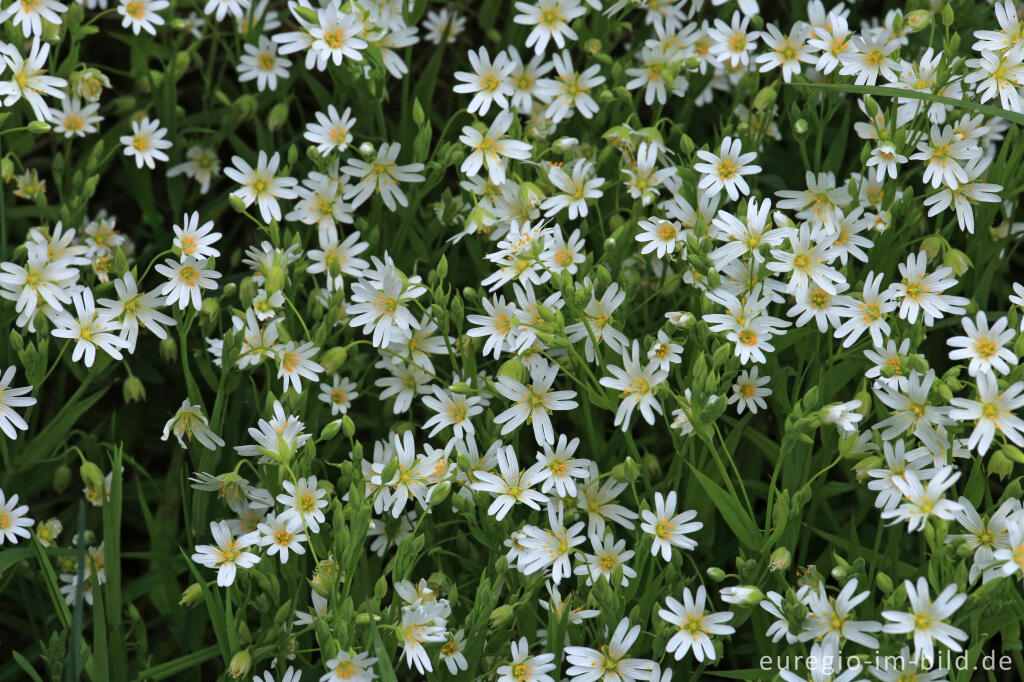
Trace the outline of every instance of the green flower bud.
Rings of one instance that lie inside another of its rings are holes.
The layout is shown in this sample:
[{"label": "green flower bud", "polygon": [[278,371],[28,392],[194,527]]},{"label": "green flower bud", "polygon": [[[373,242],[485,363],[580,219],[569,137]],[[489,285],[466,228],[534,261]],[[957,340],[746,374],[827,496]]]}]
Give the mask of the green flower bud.
[{"label": "green flower bud", "polygon": [[332,440],[341,430],[342,427],[341,420],[333,420],[324,426],[320,434],[320,439],[324,441]]},{"label": "green flower bud", "polygon": [[146,391],[143,382],[133,375],[127,378],[124,383],[122,389],[124,401],[129,404],[136,402],[141,402],[146,400]]},{"label": "green flower bud", "polygon": [[53,478],[53,487],[56,493],[62,493],[67,490],[70,484],[72,476],[72,472],[69,466],[62,464],[55,470]]},{"label": "green flower bud", "polygon": [[954,11],[951,2],[947,2],[942,12],[942,22],[944,27],[948,28],[954,23],[955,17]]},{"label": "green flower bud", "polygon": [[1007,459],[1017,463],[1024,464],[1024,452],[1015,446],[1010,444],[1006,444],[998,451]]},{"label": "green flower bud", "polygon": [[229,203],[233,210],[239,213],[244,213],[246,210],[246,205],[243,199],[236,195],[232,194],[228,196]]},{"label": "green flower bud", "polygon": [[726,574],[724,570],[718,567],[712,567],[706,568],[706,574],[709,578],[711,580],[716,583],[720,583],[726,578]]},{"label": "green flower bud", "polygon": [[756,587],[751,585],[738,585],[724,588],[720,590],[720,596],[724,602],[744,606],[752,606],[757,604],[764,598],[764,594]]},{"label": "green flower bud", "polygon": [[909,12],[906,16],[905,21],[906,27],[915,32],[922,30],[930,24],[932,19],[932,15],[930,11],[924,9],[920,9]]},{"label": "green flower bud", "polygon": [[505,376],[520,382],[525,382],[528,377],[528,372],[517,355],[503,363],[498,372],[498,376]]},{"label": "green flower bud", "polygon": [[769,562],[769,569],[772,571],[786,570],[790,566],[792,557],[790,551],[784,547],[779,547],[770,555]]},{"label": "green flower bud", "polygon": [[335,346],[328,349],[322,353],[318,360],[319,364],[324,367],[326,374],[335,374],[344,366],[347,360],[347,350],[343,347]]},{"label": "green flower bud", "polygon": [[493,609],[490,615],[490,621],[493,628],[501,628],[510,622],[515,613],[512,605],[506,604]]},{"label": "green flower bud", "polygon": [[942,236],[937,234],[931,234],[924,238],[922,242],[922,247],[929,261],[933,259],[944,249],[948,247],[948,244]]},{"label": "green flower bud", "polygon": [[220,309],[220,305],[218,299],[211,297],[203,299],[200,312],[201,316],[207,321],[213,320],[218,316]]},{"label": "green flower bud", "polygon": [[352,419],[346,414],[341,418],[342,429],[345,436],[350,439],[354,436],[355,432],[355,425]]},{"label": "green flower bud", "polygon": [[1004,481],[1012,474],[1014,463],[1001,449],[989,456],[987,464],[987,471],[990,476],[997,476]]},{"label": "green flower bud", "polygon": [[202,597],[202,589],[200,583],[192,583],[183,591],[180,599],[177,605],[184,606],[191,606],[197,603]]},{"label": "green flower bud", "polygon": [[658,479],[662,474],[662,468],[660,462],[656,456],[650,453],[644,453],[642,460],[644,469],[648,477],[654,479]]},{"label": "green flower bud", "polygon": [[244,94],[235,100],[231,107],[233,111],[239,119],[244,120],[254,115],[258,110],[258,104],[256,98],[250,94]]},{"label": "green flower bud", "polygon": [[16,330],[12,329],[10,336],[10,343],[11,347],[18,353],[22,352],[24,348],[24,342],[22,337],[20,333]]},{"label": "green flower bud", "polygon": [[26,126],[29,132],[35,135],[40,135],[49,132],[53,127],[47,122],[36,120],[34,120]]},{"label": "green flower bud", "polygon": [[962,277],[970,268],[973,264],[969,257],[963,252],[958,249],[950,248],[945,254],[943,260],[943,264],[951,268],[957,277]]},{"label": "green flower bud", "polygon": [[800,118],[794,122],[793,127],[794,132],[799,138],[807,134],[809,130],[809,125],[806,119]]},{"label": "green flower bud", "polygon": [[614,479],[620,482],[630,482],[635,481],[639,474],[639,464],[630,456],[624,461],[619,463],[613,467],[611,474]]},{"label": "green flower bud", "polygon": [[883,594],[888,595],[892,593],[894,589],[894,585],[893,580],[885,573],[880,571],[876,574],[875,581],[876,585]]},{"label": "green flower bud", "polygon": [[430,496],[429,501],[430,506],[433,507],[437,506],[444,502],[448,497],[451,491],[451,483],[446,480],[440,483],[435,487]]},{"label": "green flower bud", "polygon": [[174,363],[177,361],[178,353],[177,343],[172,336],[168,335],[165,339],[162,339],[159,345],[159,352],[162,359],[168,363]]},{"label": "green flower bud", "polygon": [[246,676],[251,672],[252,666],[252,658],[248,648],[234,654],[230,661],[228,672],[233,677],[237,679]]},{"label": "green flower bud", "polygon": [[96,464],[83,459],[80,469],[80,478],[88,489],[98,491],[102,494],[106,488],[104,476],[101,470]]},{"label": "green flower bud", "polygon": [[274,131],[281,127],[287,120],[289,112],[287,102],[283,101],[275,105],[270,111],[267,118],[266,125],[270,131]]},{"label": "green flower bud", "polygon": [[757,112],[764,112],[769,110],[775,103],[777,96],[777,92],[774,87],[768,86],[760,90],[755,97],[752,104],[753,110]]}]

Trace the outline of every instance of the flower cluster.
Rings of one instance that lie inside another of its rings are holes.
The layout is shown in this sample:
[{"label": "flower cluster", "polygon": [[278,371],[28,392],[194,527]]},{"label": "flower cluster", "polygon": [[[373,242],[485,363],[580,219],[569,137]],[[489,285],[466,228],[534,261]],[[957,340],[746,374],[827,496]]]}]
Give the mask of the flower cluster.
[{"label": "flower cluster", "polygon": [[942,653],[978,652],[1017,641],[1024,560],[1024,510],[1017,468],[1024,463],[1024,284],[1019,283],[1024,177],[1024,35],[1016,3],[913,2],[875,17],[857,3],[660,0],[544,0],[438,4],[400,0],[210,0],[190,11],[166,0],[37,0],[4,8],[0,176],[13,197],[0,208],[0,314],[10,343],[0,351],[0,588],[31,613],[30,631],[13,635],[21,670],[80,671],[116,680],[181,675],[259,680],[494,679],[500,682],[632,682],[747,675],[760,661],[802,657],[802,665],[764,672],[789,681],[946,680]]}]

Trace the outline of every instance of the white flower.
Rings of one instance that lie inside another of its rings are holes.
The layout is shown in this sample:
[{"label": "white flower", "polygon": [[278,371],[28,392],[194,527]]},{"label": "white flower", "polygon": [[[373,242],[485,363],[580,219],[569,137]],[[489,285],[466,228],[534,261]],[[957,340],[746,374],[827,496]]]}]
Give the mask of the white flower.
[{"label": "white flower", "polygon": [[340,651],[335,658],[325,661],[328,672],[320,677],[320,682],[371,682],[377,677],[373,670],[373,666],[379,659],[369,657],[369,653],[361,652],[352,657],[347,651]]},{"label": "white flower", "polygon": [[316,122],[307,124],[304,134],[304,138],[311,143],[315,144],[319,153],[325,157],[333,151],[344,152],[352,141],[352,130],[357,120],[351,116],[351,109],[347,106],[340,117],[337,110],[333,104],[328,106],[327,112],[315,112]]},{"label": "white flower", "polygon": [[325,516],[322,510],[328,506],[327,491],[317,486],[317,480],[315,476],[310,476],[306,478],[299,478],[296,483],[286,479],[282,483],[285,492],[278,495],[276,501],[285,507],[285,511],[278,517],[283,523],[294,519],[299,522],[302,527],[307,528],[314,533],[319,533],[321,523],[325,522]]},{"label": "white flower", "polygon": [[16,369],[14,365],[10,365],[4,372],[0,380],[0,429],[10,440],[17,440],[17,430],[28,431],[28,423],[13,408],[27,407],[36,404],[36,398],[24,395],[34,390],[31,386],[12,388],[11,386]]},{"label": "white flower", "polygon": [[737,413],[741,414],[748,408],[752,414],[756,414],[759,409],[767,409],[767,404],[764,399],[773,392],[770,388],[763,387],[771,381],[770,376],[758,377],[758,367],[755,366],[749,370],[742,370],[733,385],[733,392],[726,404],[737,404]]},{"label": "white flower", "polygon": [[919,313],[923,313],[923,319],[926,326],[931,326],[935,320],[940,319],[947,313],[963,315],[969,299],[942,293],[957,283],[951,267],[941,266],[933,273],[927,273],[927,255],[922,251],[909,256],[906,263],[900,263],[898,267],[903,281],[893,283],[890,287],[897,299],[901,299],[899,313],[900,317],[914,324]]},{"label": "white flower", "polygon": [[579,406],[574,400],[577,392],[570,390],[551,390],[559,369],[556,364],[537,363],[530,369],[530,384],[528,385],[506,376],[499,376],[495,384],[499,393],[514,404],[494,418],[495,424],[504,424],[501,431],[502,435],[508,434],[525,422],[532,424],[535,438],[538,445],[555,443],[554,432],[550,417],[551,411],[572,410]]},{"label": "white flower", "polygon": [[694,164],[694,169],[702,174],[697,188],[713,196],[717,196],[724,189],[731,200],[736,201],[741,194],[746,195],[750,192],[749,186],[742,176],[761,172],[761,166],[749,165],[757,156],[755,152],[742,153],[741,140],[730,137],[724,137],[719,155],[703,150],[697,150],[696,155],[703,162]]},{"label": "white flower", "polygon": [[360,180],[356,183],[348,186],[343,195],[346,200],[351,200],[352,207],[356,208],[366,201],[375,191],[380,193],[386,207],[392,211],[396,211],[396,205],[408,206],[408,199],[398,186],[398,182],[422,182],[426,179],[420,172],[425,168],[422,163],[400,165],[395,162],[402,146],[397,142],[390,144],[384,143],[378,148],[375,160],[369,163],[352,157],[340,171]]},{"label": "white flower", "polygon": [[52,320],[56,327],[52,332],[52,336],[76,341],[71,360],[76,362],[84,358],[85,367],[91,367],[94,362],[97,348],[102,350],[112,358],[118,360],[122,359],[121,349],[126,345],[125,341],[115,333],[119,330],[120,324],[111,318],[105,311],[96,311],[92,290],[85,288],[72,296],[75,312],[75,316],[62,309],[55,314]]},{"label": "white flower", "polygon": [[892,510],[883,511],[881,515],[883,519],[894,519],[894,523],[908,521],[907,531],[912,532],[923,530],[929,517],[934,517],[943,520],[953,520],[960,507],[959,503],[945,498],[944,493],[960,478],[960,472],[955,471],[953,466],[943,466],[937,470],[931,480],[926,484],[922,483],[912,469],[905,471],[903,477],[892,479],[892,483],[903,493],[906,501],[898,507]]},{"label": "white flower", "polygon": [[406,333],[411,329],[418,329],[419,323],[407,308],[406,303],[427,292],[425,288],[403,280],[397,273],[387,272],[382,281],[377,282],[362,280],[352,285],[352,304],[348,306],[347,311],[352,317],[348,324],[353,327],[362,326],[364,335],[372,332],[372,342],[375,347],[382,348],[389,345],[393,336]]},{"label": "white flower", "polygon": [[223,447],[226,443],[211,429],[201,406],[192,405],[187,398],[182,401],[181,405],[172,418],[167,421],[164,427],[161,440],[166,441],[172,431],[182,449],[186,448],[183,437],[196,440],[207,449],[212,450]]},{"label": "white flower", "polygon": [[604,193],[599,189],[605,180],[600,177],[591,177],[595,164],[581,157],[573,164],[571,177],[561,167],[551,166],[548,171],[548,179],[560,193],[545,199],[540,206],[546,217],[552,217],[567,207],[569,220],[588,216],[587,200],[600,198]]},{"label": "white flower", "polygon": [[656,556],[659,552],[666,562],[671,561],[673,545],[687,551],[696,548],[697,542],[686,536],[704,527],[701,521],[693,522],[697,515],[696,511],[689,510],[677,515],[675,513],[677,498],[676,491],[670,491],[664,498],[660,492],[655,493],[655,512],[645,509],[641,511],[641,530],[654,536],[651,553]]},{"label": "white flower", "polygon": [[367,42],[359,37],[364,28],[363,22],[358,20],[358,15],[341,12],[339,4],[333,3],[325,7],[317,10],[317,23],[310,28],[309,33],[313,40],[309,47],[310,53],[316,57],[316,68],[321,71],[325,70],[329,61],[333,61],[335,66],[340,65],[345,57],[355,61],[363,61],[361,51],[367,48]]},{"label": "white flower", "polygon": [[478,52],[470,50],[468,54],[472,72],[458,71],[454,73],[455,79],[462,82],[452,87],[455,93],[472,93],[473,97],[467,109],[468,114],[478,113],[481,117],[488,111],[492,103],[503,109],[507,109],[509,105],[508,98],[513,95],[514,90],[509,76],[515,65],[504,52],[499,52],[492,63],[486,47],[480,47]]},{"label": "white flower", "polygon": [[210,529],[216,545],[198,545],[191,557],[193,561],[205,566],[218,569],[217,586],[226,587],[234,583],[238,568],[246,569],[252,567],[261,560],[259,556],[248,551],[249,547],[258,541],[259,534],[254,531],[234,538],[231,532],[227,521],[211,522]]},{"label": "white flower", "polygon": [[139,169],[144,165],[150,169],[154,169],[156,161],[166,162],[169,158],[163,150],[171,148],[173,143],[166,139],[167,129],[159,127],[161,122],[156,118],[151,121],[147,116],[138,121],[132,120],[133,135],[120,136],[119,141],[124,147],[124,156],[133,157]]},{"label": "white flower", "polygon": [[649,350],[647,354],[648,359],[657,364],[658,368],[663,371],[667,372],[672,365],[681,362],[682,345],[674,343],[664,331],[659,330],[657,334],[656,341]]},{"label": "white flower", "polygon": [[199,226],[199,211],[185,214],[182,222],[184,226],[172,225],[175,236],[172,244],[180,253],[181,260],[188,258],[204,261],[222,255],[212,246],[223,236],[218,232],[212,232],[214,225],[213,221],[207,221]]},{"label": "white flower", "polygon": [[[534,656],[529,655],[528,640],[524,637],[511,642],[511,660],[508,664],[500,666],[497,670],[497,682],[555,682],[554,678],[545,673],[557,668],[553,662],[555,654],[545,653]],[[518,6],[526,3],[517,3]]]},{"label": "white flower", "polygon": [[714,27],[708,29],[707,34],[711,41],[710,54],[717,58],[719,62],[735,67],[748,64],[750,59],[750,55],[756,47],[758,38],[758,31],[748,35],[749,16],[743,16],[737,11],[733,11],[730,25],[719,19],[715,19]]},{"label": "white flower", "polygon": [[540,509],[540,504],[547,501],[547,496],[531,488],[542,480],[541,468],[537,463],[524,471],[520,470],[514,449],[510,446],[498,447],[497,458],[500,475],[481,470],[475,472],[476,481],[471,485],[473,489],[491,493],[495,498],[486,512],[499,520],[503,519],[517,502],[524,504],[533,509]]},{"label": "white flower", "polygon": [[551,568],[551,579],[556,585],[564,578],[572,574],[570,559],[573,548],[582,543],[585,539],[581,532],[585,525],[581,520],[566,529],[563,521],[564,509],[560,500],[548,504],[549,530],[530,525],[523,527],[519,540],[522,547],[517,569],[526,575]]},{"label": "white flower", "polygon": [[482,399],[478,396],[464,396],[434,385],[433,390],[433,396],[426,396],[423,400],[424,405],[437,413],[421,425],[423,429],[431,429],[428,435],[432,437],[446,426],[451,426],[454,437],[464,439],[472,437],[475,431],[470,418],[483,412]]},{"label": "white flower", "polygon": [[580,439],[574,437],[571,441],[563,434],[558,437],[557,445],[543,444],[543,453],[537,452],[537,463],[542,482],[541,493],[549,493],[553,488],[559,497],[574,496],[578,493],[574,479],[586,480],[590,476],[588,466],[590,460],[582,459],[576,459],[572,457],[579,445]]},{"label": "white flower", "polygon": [[182,311],[191,304],[196,310],[200,310],[202,306],[202,289],[217,289],[217,279],[221,278],[221,273],[211,269],[206,269],[207,260],[198,261],[189,257],[184,257],[180,262],[169,258],[162,263],[155,266],[156,271],[170,279],[159,288],[159,294],[166,297],[166,306],[177,304]]},{"label": "white flower", "polygon": [[968,371],[970,376],[977,376],[981,373],[997,373],[1005,375],[1011,371],[1009,365],[1016,365],[1018,360],[1014,352],[1004,346],[1014,340],[1015,332],[1008,329],[1008,321],[1006,317],[1000,317],[990,329],[985,312],[979,311],[976,317],[977,324],[966,316],[960,319],[966,335],[957,336],[947,339],[947,344],[955,348],[949,352],[950,359],[957,360],[970,359]]},{"label": "white flower", "polygon": [[882,624],[875,621],[852,621],[852,610],[870,596],[868,590],[855,595],[858,585],[858,579],[851,578],[836,597],[828,597],[823,584],[819,583],[817,592],[810,592],[804,600],[810,611],[804,630],[799,638],[802,642],[817,638],[825,648],[839,650],[846,639],[872,649],[877,649],[879,645],[878,639],[867,633],[876,632],[882,629]]},{"label": "white flower", "polygon": [[683,589],[683,604],[672,597],[666,597],[667,609],[658,609],[659,617],[679,629],[666,643],[666,653],[674,655],[675,660],[681,660],[691,649],[695,659],[699,662],[706,660],[712,661],[717,658],[710,635],[728,635],[736,632],[733,627],[725,624],[733,618],[733,612],[710,612],[706,610],[706,590],[701,584],[693,595],[688,587]]},{"label": "white flower", "polygon": [[846,434],[851,434],[857,431],[856,424],[863,419],[863,415],[856,411],[861,408],[862,404],[860,400],[853,400],[842,403],[834,403],[827,406],[822,416],[822,422],[834,424],[841,433]]},{"label": "white flower", "polygon": [[4,10],[0,14],[0,23],[4,23],[13,16],[13,26],[21,25],[23,38],[34,37],[38,38],[43,36],[43,20],[58,26],[62,23],[60,14],[67,12],[68,6],[56,0],[36,0],[23,2],[13,2]]},{"label": "white flower", "polygon": [[271,514],[265,521],[258,524],[258,544],[267,548],[267,556],[279,555],[282,564],[287,563],[290,551],[300,555],[305,554],[305,549],[301,543],[307,540],[306,534],[302,532],[302,522],[297,518],[293,517],[286,519]]},{"label": "white flower", "polygon": [[975,421],[975,426],[968,440],[967,446],[982,455],[986,454],[996,434],[999,433],[1018,446],[1024,446],[1024,421],[1013,413],[1024,405],[1024,382],[1016,382],[1001,392],[994,374],[982,373],[977,376],[978,401],[955,397],[950,401],[952,408],[949,413],[950,418],[960,421]]},{"label": "white flower", "polygon": [[15,545],[19,542],[19,538],[30,538],[31,534],[27,529],[36,522],[27,515],[29,509],[27,505],[18,506],[19,496],[13,493],[8,499],[0,488],[0,545],[3,545],[5,541]]},{"label": "white flower", "polygon": [[969,181],[967,174],[958,161],[975,159],[981,156],[982,150],[972,140],[958,138],[953,127],[948,124],[940,131],[938,126],[932,125],[929,141],[920,141],[917,146],[918,152],[911,156],[911,160],[922,160],[928,162],[921,181],[931,184],[934,189],[944,184],[954,190],[961,184]]},{"label": "white flower", "polygon": [[623,366],[608,365],[607,369],[613,376],[600,378],[600,385],[619,391],[620,402],[615,417],[614,426],[622,426],[623,432],[628,429],[633,410],[639,408],[642,417],[649,424],[654,424],[654,413],[662,414],[661,405],[655,393],[655,388],[667,378],[668,372],[659,369],[659,363],[649,362],[645,367],[641,365],[639,343],[634,340],[630,349],[623,349],[622,358]]},{"label": "white flower", "polygon": [[280,154],[275,152],[268,160],[266,152],[261,150],[258,155],[256,168],[251,167],[241,156],[232,156],[232,166],[224,170],[225,175],[242,187],[231,194],[240,198],[246,207],[257,204],[264,222],[269,223],[273,220],[280,221],[282,214],[277,199],[293,199],[297,197],[296,186],[299,182],[293,177],[275,177],[280,164]]},{"label": "white flower", "polygon": [[[1017,520],[1009,525],[1007,530],[1006,547],[999,549],[993,553],[993,560],[995,565],[999,566],[1002,573],[1008,576],[1019,572],[1024,573],[1024,521],[1018,516]],[[2,500],[2,494],[0,494],[0,500]]]},{"label": "white flower", "polygon": [[899,45],[895,40],[891,40],[882,32],[874,38],[857,35],[850,38],[849,49],[837,56],[841,65],[840,75],[856,76],[855,85],[875,85],[879,75],[891,82],[898,80],[895,71],[898,65],[891,55]]},{"label": "white flower", "polygon": [[929,587],[927,579],[923,576],[917,579],[916,585],[907,579],[904,583],[910,606],[910,612],[886,610],[881,613],[886,620],[893,621],[883,626],[883,631],[890,634],[913,633],[915,659],[925,658],[934,662],[934,640],[957,652],[962,650],[961,642],[968,639],[967,633],[960,629],[952,626],[946,622],[960,607],[967,600],[967,594],[958,593],[955,583],[949,585],[932,601],[929,596]]},{"label": "white flower", "polygon": [[580,5],[578,0],[538,0],[535,4],[519,1],[515,3],[515,9],[520,12],[513,17],[514,23],[533,27],[524,43],[526,48],[533,47],[537,55],[543,54],[551,39],[560,50],[565,47],[566,39],[574,41],[579,37],[569,24],[575,19],[585,14],[586,10]]},{"label": "white flower", "polygon": [[[84,137],[88,134],[95,133],[98,129],[96,124],[102,121],[105,117],[98,115],[99,103],[87,103],[83,105],[77,97],[70,97],[65,96],[62,101],[60,110],[54,109],[50,110],[49,120],[53,124],[55,132],[64,134],[66,138]],[[13,7],[19,3],[13,3]]]},{"label": "white flower", "polygon": [[[4,107],[11,107],[23,97],[30,105],[37,120],[46,121],[50,116],[50,110],[42,95],[59,98],[63,97],[62,91],[67,85],[67,81],[59,77],[45,75],[50,49],[50,43],[41,43],[38,36],[33,39],[28,57],[23,57],[20,51],[13,45],[0,42],[0,49],[5,65],[11,69],[10,80],[0,82],[0,96],[4,96],[3,103]],[[21,3],[12,3],[12,7]],[[166,6],[166,0],[161,0]]]},{"label": "white flower", "polygon": [[600,651],[580,646],[565,646],[566,661],[571,665],[566,672],[573,682],[595,682],[602,680],[628,682],[638,682],[649,679],[649,673],[654,663],[648,659],[625,658],[628,651],[636,641],[641,631],[641,625],[630,626],[629,618],[623,618],[617,626],[608,644],[601,647]]},{"label": "white flower", "polygon": [[637,574],[635,570],[624,563],[634,556],[633,550],[625,550],[626,542],[622,539],[616,541],[609,532],[603,538],[596,534],[591,535],[590,539],[594,549],[594,554],[584,554],[584,562],[576,566],[574,573],[581,576],[586,576],[586,584],[591,585],[602,576],[612,585],[613,570],[621,569],[621,587],[628,586],[630,579],[635,578]]},{"label": "white flower", "polygon": [[490,181],[496,185],[504,185],[506,177],[504,156],[511,159],[528,159],[533,145],[504,137],[514,119],[514,114],[506,109],[496,117],[487,131],[483,133],[473,126],[464,126],[459,140],[474,150],[462,163],[460,170],[470,176],[477,175],[481,167],[486,164]]},{"label": "white flower", "polygon": [[275,91],[277,87],[279,78],[284,79],[288,77],[289,73],[288,69],[293,64],[290,60],[277,54],[277,46],[271,39],[264,35],[260,35],[257,44],[246,44],[243,48],[245,53],[240,56],[237,68],[240,83],[256,80],[259,93],[265,90]]},{"label": "white flower", "polygon": [[169,0],[120,0],[116,12],[122,16],[122,27],[131,29],[135,35],[139,35],[140,31],[145,31],[151,35],[156,36],[155,26],[162,26],[165,22],[158,12],[170,6]]},{"label": "white flower", "polygon": [[250,7],[250,0],[207,0],[202,11],[207,15],[211,15],[218,21],[222,21],[229,13],[236,19],[241,19],[246,10]]},{"label": "white flower", "polygon": [[560,54],[556,53],[552,58],[557,76],[553,79],[545,78],[538,81],[536,94],[540,99],[549,103],[544,115],[556,123],[569,116],[576,110],[585,118],[590,119],[598,110],[597,103],[589,93],[594,88],[604,83],[606,79],[600,73],[600,64],[595,64],[580,72],[574,69],[569,52],[564,49]]},{"label": "white flower", "polygon": [[354,399],[358,396],[357,385],[346,377],[335,375],[332,384],[321,383],[319,387],[321,391],[318,397],[321,401],[331,406],[331,417],[346,414]]}]

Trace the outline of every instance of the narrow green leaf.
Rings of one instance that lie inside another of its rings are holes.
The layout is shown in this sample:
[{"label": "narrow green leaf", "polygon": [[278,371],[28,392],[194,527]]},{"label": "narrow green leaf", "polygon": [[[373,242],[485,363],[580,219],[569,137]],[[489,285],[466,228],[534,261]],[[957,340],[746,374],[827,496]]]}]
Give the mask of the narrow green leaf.
[{"label": "narrow green leaf", "polygon": [[1024,125],[1024,114],[1012,112],[995,106],[983,104],[967,100],[960,100],[931,93],[927,93],[884,86],[866,86],[841,83],[818,83],[807,82],[790,84],[797,87],[806,87],[844,92],[851,94],[864,94],[885,97],[896,97],[906,99],[914,99],[953,106],[975,111],[991,116],[1000,117],[1019,125]]},{"label": "narrow green leaf", "polygon": [[741,544],[751,550],[756,552],[760,551],[762,542],[761,534],[753,520],[744,510],[738,501],[720,486],[707,476],[690,465],[691,471],[720,513]]}]

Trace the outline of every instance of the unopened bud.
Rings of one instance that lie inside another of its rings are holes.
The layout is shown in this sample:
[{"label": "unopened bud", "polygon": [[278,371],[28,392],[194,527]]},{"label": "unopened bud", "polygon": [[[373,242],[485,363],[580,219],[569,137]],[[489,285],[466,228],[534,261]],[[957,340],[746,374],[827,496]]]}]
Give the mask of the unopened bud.
[{"label": "unopened bud", "polygon": [[724,587],[720,591],[720,595],[723,601],[727,603],[745,606],[751,606],[760,602],[764,597],[763,593],[756,587],[748,585]]},{"label": "unopened bud", "polygon": [[512,605],[506,604],[492,610],[490,617],[491,623],[494,628],[501,628],[505,625],[510,622],[514,614],[514,610]]},{"label": "unopened bud", "polygon": [[724,570],[718,567],[710,567],[706,570],[706,574],[713,582],[718,583],[724,580],[726,576],[726,574]]},{"label": "unopened bud", "polygon": [[126,403],[142,402],[146,400],[146,391],[143,382],[133,375],[127,378],[123,385],[123,398]]},{"label": "unopened bud", "polygon": [[248,649],[243,650],[235,653],[230,662],[228,671],[231,676],[237,679],[247,676],[251,672],[252,666],[252,658]]},{"label": "unopened bud", "polygon": [[770,570],[775,571],[785,570],[790,566],[792,557],[790,551],[784,547],[779,547],[770,555],[769,562],[769,566]]},{"label": "unopened bud", "polygon": [[324,441],[332,440],[341,430],[342,427],[341,420],[334,420],[325,425],[321,431],[320,435],[320,439]]},{"label": "unopened bud", "polygon": [[183,591],[180,599],[177,605],[184,606],[190,606],[198,602],[202,597],[202,589],[200,584],[196,583],[192,583]]},{"label": "unopened bud", "polygon": [[275,105],[270,111],[267,118],[267,127],[270,131],[274,131],[281,127],[287,121],[288,115],[288,106],[286,102],[282,101]]},{"label": "unopened bud", "polygon": [[880,591],[887,595],[892,593],[894,588],[894,584],[891,578],[885,573],[880,571],[876,574],[875,581],[876,585]]},{"label": "unopened bud", "polygon": [[105,482],[103,474],[99,467],[95,463],[88,461],[83,461],[80,467],[80,478],[88,489],[100,491],[101,495],[105,490]]},{"label": "unopened bud", "polygon": [[430,496],[429,501],[431,507],[437,506],[444,502],[448,497],[451,491],[451,483],[446,480],[440,483],[435,487]]},{"label": "unopened bud", "polygon": [[246,210],[246,204],[244,200],[235,194],[231,194],[229,197],[229,203],[233,210],[239,213],[244,213]]},{"label": "unopened bud", "polygon": [[335,374],[345,365],[347,358],[347,352],[345,348],[338,346],[330,348],[323,352],[318,360],[319,364],[322,366],[327,374]]},{"label": "unopened bud", "polygon": [[72,476],[72,472],[69,466],[62,464],[55,470],[53,478],[53,487],[56,493],[62,493],[67,490],[70,484]]},{"label": "unopened bud", "polygon": [[164,339],[162,339],[159,345],[159,353],[162,359],[168,363],[174,363],[177,361],[178,353],[178,348],[177,343],[172,336],[168,336]]},{"label": "unopened bud", "polygon": [[50,131],[53,127],[48,123],[43,121],[35,120],[26,125],[28,130],[31,134],[39,135],[44,134]]}]

